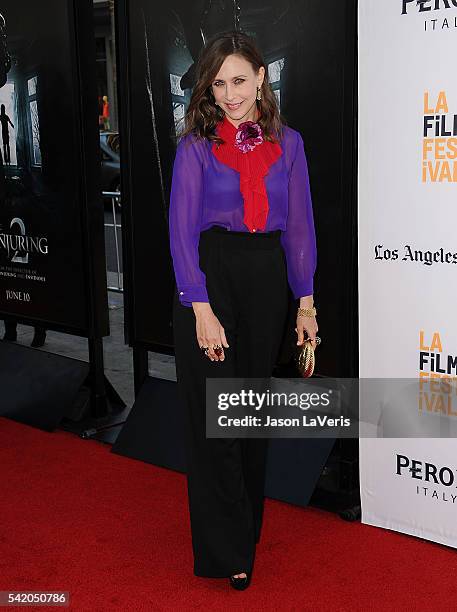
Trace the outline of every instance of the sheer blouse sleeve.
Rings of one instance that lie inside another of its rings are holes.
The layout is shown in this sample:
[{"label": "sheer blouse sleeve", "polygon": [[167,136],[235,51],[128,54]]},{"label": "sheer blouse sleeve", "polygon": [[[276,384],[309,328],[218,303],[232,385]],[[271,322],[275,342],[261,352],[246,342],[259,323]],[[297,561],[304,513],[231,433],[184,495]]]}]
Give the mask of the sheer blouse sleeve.
[{"label": "sheer blouse sleeve", "polygon": [[191,307],[193,302],[209,302],[206,286],[206,277],[199,266],[199,253],[198,249],[202,209],[203,185],[203,167],[199,143],[188,135],[179,141],[173,168],[169,213],[169,228],[170,248],[180,303],[185,306]]},{"label": "sheer blouse sleeve", "polygon": [[316,241],[308,169],[303,140],[300,134],[296,131],[297,141],[295,154],[291,168],[288,192],[288,214],[286,228],[281,235],[281,241],[286,257],[288,282],[295,299],[313,294],[313,279],[317,261]]}]

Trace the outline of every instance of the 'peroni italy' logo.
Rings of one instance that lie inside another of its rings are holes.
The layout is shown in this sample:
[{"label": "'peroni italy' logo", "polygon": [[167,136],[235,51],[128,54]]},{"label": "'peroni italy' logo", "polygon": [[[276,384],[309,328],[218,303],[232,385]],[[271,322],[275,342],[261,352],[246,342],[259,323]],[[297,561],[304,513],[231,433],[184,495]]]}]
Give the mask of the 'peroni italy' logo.
[{"label": "'peroni italy' logo", "polygon": [[457,8],[457,0],[401,0],[402,10],[402,15],[408,14],[412,11],[413,7],[420,13],[425,13],[438,10],[445,9],[450,9]]},{"label": "'peroni italy' logo", "polygon": [[406,16],[414,6],[419,13],[427,13],[430,11],[438,11],[442,9],[451,8],[457,8],[457,0],[401,0],[402,9],[401,14]]}]

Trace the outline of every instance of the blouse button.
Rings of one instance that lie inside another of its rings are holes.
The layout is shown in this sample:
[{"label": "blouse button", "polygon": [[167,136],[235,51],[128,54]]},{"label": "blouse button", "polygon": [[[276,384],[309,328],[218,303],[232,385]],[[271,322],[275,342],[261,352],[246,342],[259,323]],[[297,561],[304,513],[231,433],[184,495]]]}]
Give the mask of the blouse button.
[{"label": "blouse button", "polygon": [[183,295],[185,293],[181,291],[180,294],[181,295]]}]

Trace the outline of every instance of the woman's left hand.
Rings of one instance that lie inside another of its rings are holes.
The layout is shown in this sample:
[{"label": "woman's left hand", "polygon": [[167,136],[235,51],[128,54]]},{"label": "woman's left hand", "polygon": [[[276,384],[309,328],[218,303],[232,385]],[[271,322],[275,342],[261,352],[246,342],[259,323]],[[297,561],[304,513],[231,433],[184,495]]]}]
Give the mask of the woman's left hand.
[{"label": "woman's left hand", "polygon": [[[316,348],[317,344],[315,339],[318,329],[317,321],[315,316],[311,317],[307,316],[297,315],[295,332],[296,331],[298,336],[297,345],[303,344],[304,340],[310,338],[314,349]],[[305,332],[307,333],[307,337],[305,339]]]}]

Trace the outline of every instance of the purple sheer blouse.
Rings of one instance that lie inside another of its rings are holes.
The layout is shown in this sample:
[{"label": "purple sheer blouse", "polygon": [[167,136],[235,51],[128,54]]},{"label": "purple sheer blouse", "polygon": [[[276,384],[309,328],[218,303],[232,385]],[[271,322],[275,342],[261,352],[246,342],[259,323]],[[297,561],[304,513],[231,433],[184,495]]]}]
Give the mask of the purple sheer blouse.
[{"label": "purple sheer blouse", "polygon": [[[199,253],[198,249],[200,232],[214,225],[220,225],[234,231],[249,231],[243,222],[243,199],[240,191],[239,172],[218,161],[210,149],[212,142],[189,135],[179,141],[174,162],[169,211],[169,228],[170,248],[180,303],[190,308],[193,302],[209,302],[205,275],[199,267]],[[316,241],[308,170],[303,141],[300,133],[285,125],[281,143],[282,153],[278,160],[271,166],[265,182],[269,205],[267,224],[264,231],[282,230],[281,242],[286,258],[288,282],[295,299],[313,294],[313,279],[317,260]]]}]

